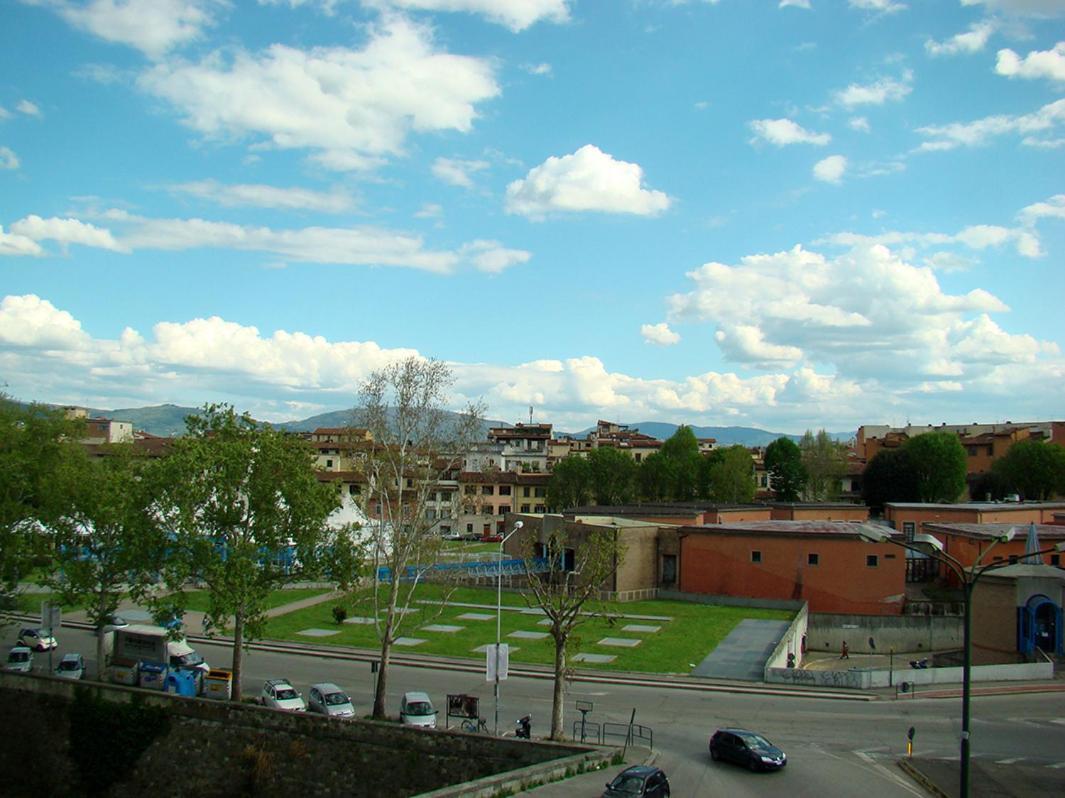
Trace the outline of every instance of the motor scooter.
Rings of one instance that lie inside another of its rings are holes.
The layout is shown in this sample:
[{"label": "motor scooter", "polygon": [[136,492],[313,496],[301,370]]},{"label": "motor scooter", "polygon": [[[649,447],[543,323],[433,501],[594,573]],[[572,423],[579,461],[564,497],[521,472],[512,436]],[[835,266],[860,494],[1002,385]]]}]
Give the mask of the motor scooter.
[{"label": "motor scooter", "polygon": [[531,715],[526,715],[516,721],[515,736],[521,739],[531,739]]}]

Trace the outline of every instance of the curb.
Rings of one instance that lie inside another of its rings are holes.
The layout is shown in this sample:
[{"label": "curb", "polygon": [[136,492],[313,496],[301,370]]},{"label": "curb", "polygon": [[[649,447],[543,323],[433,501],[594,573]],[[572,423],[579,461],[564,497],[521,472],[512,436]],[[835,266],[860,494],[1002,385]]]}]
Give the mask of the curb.
[{"label": "curb", "polygon": [[922,772],[914,766],[906,759],[899,759],[897,762],[898,766],[912,779],[936,798],[951,798],[948,794],[932,781]]}]

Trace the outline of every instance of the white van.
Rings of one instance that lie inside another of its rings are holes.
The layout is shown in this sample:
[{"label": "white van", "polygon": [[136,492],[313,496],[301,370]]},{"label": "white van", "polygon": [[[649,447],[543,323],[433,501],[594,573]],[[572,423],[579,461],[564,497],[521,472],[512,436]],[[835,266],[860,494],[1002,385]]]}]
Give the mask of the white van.
[{"label": "white van", "polygon": [[424,692],[406,692],[401,700],[400,719],[402,724],[412,725],[427,728],[436,728],[437,720],[437,714],[428,695]]}]

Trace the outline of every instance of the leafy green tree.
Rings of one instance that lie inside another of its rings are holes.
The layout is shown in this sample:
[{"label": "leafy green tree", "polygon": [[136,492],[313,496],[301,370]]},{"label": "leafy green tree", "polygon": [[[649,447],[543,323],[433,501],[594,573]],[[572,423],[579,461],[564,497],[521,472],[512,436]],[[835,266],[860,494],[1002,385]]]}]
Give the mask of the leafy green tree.
[{"label": "leafy green tree", "polygon": [[18,583],[29,575],[35,559],[50,556],[42,530],[61,514],[66,500],[64,493],[55,489],[55,475],[70,457],[76,456],[81,425],[66,418],[62,412],[36,404],[23,406],[0,394],[0,609],[14,606]]},{"label": "leafy green tree", "polygon": [[264,633],[268,594],[290,583],[325,576],[343,584],[351,580],[357,559],[349,529],[332,530],[326,520],[341,503],[336,485],[318,481],[313,466],[313,452],[301,438],[261,425],[227,405],[208,405],[200,416],[187,418],[187,434],[174,441],[170,455],[161,462],[155,487],[159,494],[157,513],[172,535],[164,573],[169,586],[179,591],[170,609],[180,609],[181,589],[192,579],[204,584],[209,596],[208,620],[213,627],[223,629],[232,618],[233,648],[233,699],[239,701],[242,687],[244,645]]},{"label": "leafy green tree", "polygon": [[816,502],[829,501],[838,498],[841,490],[841,483],[847,467],[846,447],[831,438],[823,428],[815,435],[808,429],[798,445],[802,454],[802,464],[808,474],[803,494],[803,500]]},{"label": "leafy green tree", "polygon": [[132,444],[118,444],[109,447],[103,459],[91,461],[79,450],[56,475],[57,484],[70,500],[65,512],[50,525],[55,560],[58,568],[50,573],[47,580],[63,604],[84,604],[90,622],[97,631],[97,672],[102,678],[105,662],[105,628],[127,594],[140,595],[161,567],[166,545],[166,536],[152,509],[154,499],[150,471],[154,464],[134,451]]},{"label": "leafy green tree", "polygon": [[894,449],[881,449],[867,464],[862,475],[862,493],[865,504],[872,508],[880,509],[888,502],[918,501],[919,495],[914,473],[910,465],[907,451],[903,447]]},{"label": "leafy green tree", "polygon": [[589,453],[588,460],[592,476],[593,488],[596,503],[602,505],[619,505],[631,502],[635,493],[637,465],[632,457],[615,447],[598,447]]},{"label": "leafy green tree", "polygon": [[753,461],[749,450],[740,444],[721,449],[715,450],[715,456],[710,462],[708,474],[710,494],[715,502],[731,504],[743,504],[752,502],[756,490]]},{"label": "leafy green tree", "polygon": [[807,474],[802,461],[802,452],[797,444],[788,437],[780,437],[767,446],[764,458],[764,464],[770,478],[772,490],[777,501],[792,502],[798,501],[807,480]]},{"label": "leafy green tree", "polygon": [[[581,624],[604,613],[595,601],[601,590],[608,589],[607,581],[624,561],[625,547],[619,540],[617,532],[593,528],[571,538],[561,520],[553,524],[545,517],[543,530],[538,540],[531,535],[524,536],[524,557],[528,559],[542,553],[548,561],[548,571],[529,568],[527,591],[522,594],[529,606],[539,608],[550,623],[546,628],[554,644],[554,680],[550,740],[565,740],[563,712],[568,650],[573,638],[573,633]],[[533,549],[537,542],[541,545],[539,552]]]},{"label": "leafy green tree", "polygon": [[572,453],[561,460],[554,466],[547,491],[548,505],[553,511],[560,512],[565,509],[587,505],[591,500],[593,490],[591,469],[588,460]]},{"label": "leafy green tree", "polygon": [[698,489],[698,477],[702,458],[699,452],[698,442],[691,428],[686,425],[681,425],[670,438],[665,441],[660,451],[661,456],[669,465],[669,474],[672,484],[668,498],[678,501],[689,501],[697,497]]},{"label": "leafy green tree", "polygon": [[669,500],[673,497],[672,488],[675,483],[672,461],[663,456],[659,451],[651,454],[639,464],[637,476],[638,491],[642,500],[655,502]]},{"label": "leafy green tree", "polygon": [[903,447],[909,469],[913,477],[918,499],[923,502],[955,502],[966,488],[967,459],[965,450],[956,434],[949,432],[926,432],[907,440]]},{"label": "leafy green tree", "polygon": [[[461,465],[462,456],[481,433],[482,406],[469,404],[457,417],[445,410],[453,375],[444,362],[411,357],[373,372],[360,388],[354,416],[357,425],[369,430],[375,443],[363,462],[370,488],[364,496],[366,515],[372,520],[366,530],[370,537],[371,588],[369,598],[373,606],[374,627],[381,644],[373,717],[384,718],[391,651],[425,568],[435,562],[443,541],[437,531],[438,521],[427,512],[443,478]],[[414,578],[394,578],[411,572]]]},{"label": "leafy green tree", "polygon": [[1007,492],[1015,492],[1024,499],[1033,500],[1050,499],[1065,492],[1065,446],[1033,440],[1022,440],[1011,446],[1007,453],[992,465],[992,472],[1008,488]]}]

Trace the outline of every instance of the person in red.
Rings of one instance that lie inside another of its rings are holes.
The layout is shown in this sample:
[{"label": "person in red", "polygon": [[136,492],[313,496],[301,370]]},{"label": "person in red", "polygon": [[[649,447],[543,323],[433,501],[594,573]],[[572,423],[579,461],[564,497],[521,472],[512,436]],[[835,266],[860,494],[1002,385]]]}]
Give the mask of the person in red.
[{"label": "person in red", "polygon": [[849,648],[847,643],[848,642],[844,641],[842,642],[840,659],[849,659]]}]

